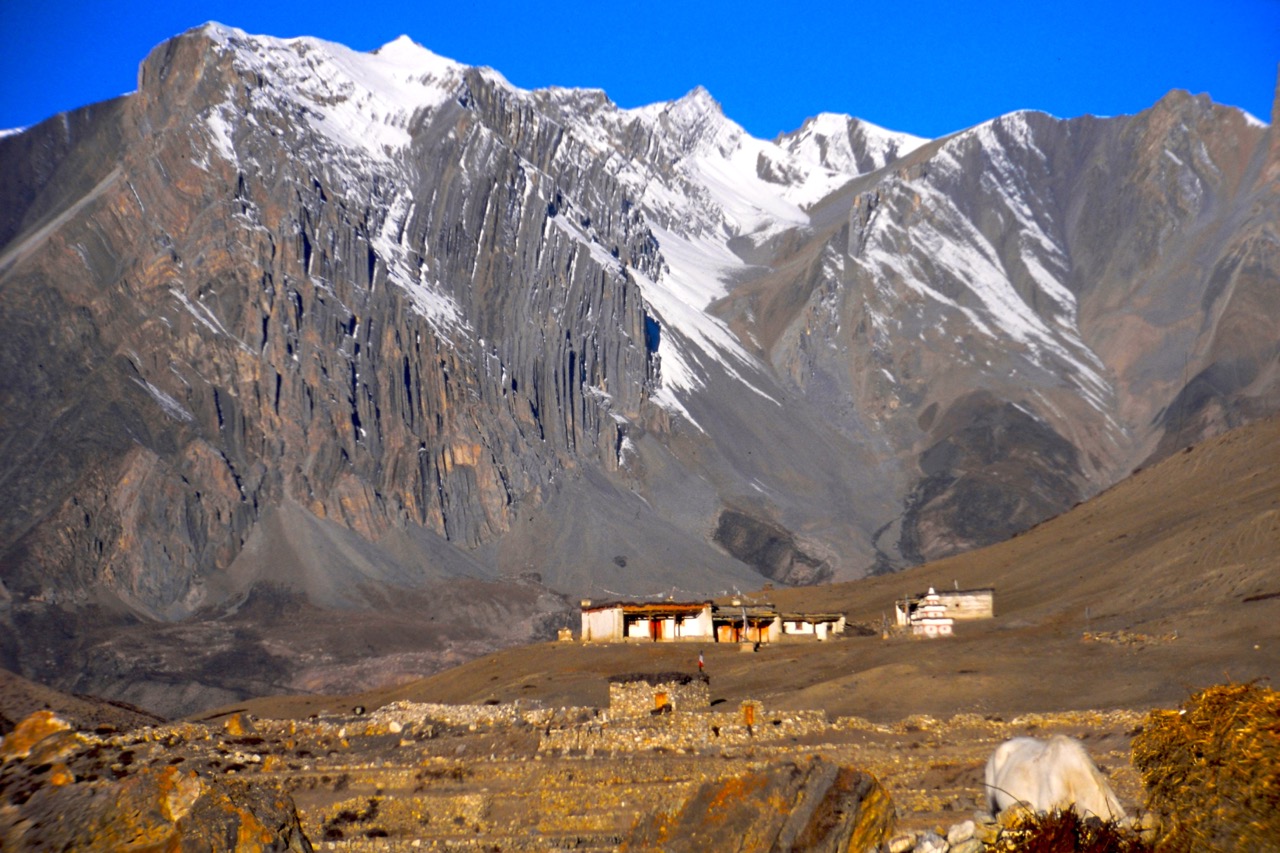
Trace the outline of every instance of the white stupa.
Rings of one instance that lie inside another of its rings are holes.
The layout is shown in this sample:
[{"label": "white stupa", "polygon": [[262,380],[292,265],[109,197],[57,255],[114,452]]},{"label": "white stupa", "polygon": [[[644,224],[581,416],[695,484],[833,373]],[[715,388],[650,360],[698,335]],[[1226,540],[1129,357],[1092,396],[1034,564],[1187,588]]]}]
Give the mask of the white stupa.
[{"label": "white stupa", "polygon": [[917,606],[911,617],[911,629],[913,635],[931,638],[953,635],[953,618],[946,615],[947,609],[934,588],[930,587],[923,599]]}]

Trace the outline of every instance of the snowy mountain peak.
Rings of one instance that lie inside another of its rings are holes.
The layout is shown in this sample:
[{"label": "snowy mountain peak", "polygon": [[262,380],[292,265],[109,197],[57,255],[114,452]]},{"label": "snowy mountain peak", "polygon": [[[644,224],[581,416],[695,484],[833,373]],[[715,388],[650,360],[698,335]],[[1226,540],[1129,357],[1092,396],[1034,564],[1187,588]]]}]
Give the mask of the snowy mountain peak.
[{"label": "snowy mountain peak", "polygon": [[698,86],[680,98],[672,101],[660,102],[632,111],[637,115],[657,122],[682,150],[691,153],[702,148],[718,147],[722,152],[732,148],[735,140],[745,134],[741,127],[726,117],[720,105],[704,87]]},{"label": "snowy mountain peak", "polygon": [[247,124],[253,127],[270,126],[279,115],[293,115],[303,119],[295,130],[311,130],[310,138],[324,150],[344,152],[344,160],[353,157],[360,162],[384,161],[407,147],[410,141],[409,126],[415,115],[450,101],[461,85],[466,66],[435,54],[403,36],[371,53],[361,53],[339,44],[308,37],[285,39],[253,35],[218,24],[206,24],[199,31],[231,55],[232,66],[266,83],[247,90],[248,104],[240,104],[229,90],[224,103],[209,111],[207,119],[215,148],[228,160],[235,160],[237,128]]},{"label": "snowy mountain peak", "polygon": [[209,21],[195,28],[190,32],[199,33],[217,43],[224,44],[235,38],[249,38],[248,34],[243,30],[214,21]]},{"label": "snowy mountain peak", "polygon": [[847,175],[854,176],[876,170],[918,148],[930,140],[908,134],[892,131],[866,121],[842,114],[822,113],[807,120],[798,130],[780,137],[777,141],[780,147],[798,157],[817,166]]},{"label": "snowy mountain peak", "polygon": [[414,41],[406,35],[402,35],[394,40],[373,51],[371,55],[384,59],[407,70],[438,74],[463,71],[467,67],[462,64],[438,55]]},{"label": "snowy mountain peak", "polygon": [[705,87],[698,85],[683,96],[671,103],[673,109],[693,111],[699,113],[715,112],[722,113],[722,107]]}]

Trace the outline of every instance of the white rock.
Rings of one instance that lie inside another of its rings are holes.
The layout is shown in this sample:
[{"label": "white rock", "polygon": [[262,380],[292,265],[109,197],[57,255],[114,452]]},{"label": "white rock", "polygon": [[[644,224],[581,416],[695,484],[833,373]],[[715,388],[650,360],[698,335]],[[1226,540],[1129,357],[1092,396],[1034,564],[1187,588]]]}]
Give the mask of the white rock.
[{"label": "white rock", "polygon": [[950,846],[945,839],[933,832],[926,832],[919,840],[915,848],[915,853],[947,853]]},{"label": "white rock", "polygon": [[888,853],[906,853],[914,848],[916,843],[916,836],[913,832],[907,834],[898,836],[890,840],[888,844]]},{"label": "white rock", "polygon": [[985,849],[983,842],[976,838],[970,838],[953,845],[950,849],[949,853],[982,853]]},{"label": "white rock", "polygon": [[949,830],[946,837],[948,842],[953,846],[974,837],[976,832],[976,828],[975,823],[971,820],[967,820],[961,823],[953,825]]}]

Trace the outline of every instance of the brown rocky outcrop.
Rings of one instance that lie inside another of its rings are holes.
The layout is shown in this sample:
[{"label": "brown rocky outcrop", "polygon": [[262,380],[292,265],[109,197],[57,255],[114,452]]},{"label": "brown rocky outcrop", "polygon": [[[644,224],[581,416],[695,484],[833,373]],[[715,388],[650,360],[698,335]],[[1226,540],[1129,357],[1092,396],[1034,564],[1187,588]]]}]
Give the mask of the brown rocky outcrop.
[{"label": "brown rocky outcrop", "polygon": [[110,741],[78,733],[50,712],[39,712],[22,721],[0,747],[0,847],[16,850],[101,850],[242,851],[311,853],[311,845],[303,834],[291,798],[279,791],[182,768],[180,755],[168,767],[157,761],[134,767],[135,751]]},{"label": "brown rocky outcrop", "polygon": [[829,851],[833,853],[874,850],[891,836],[895,813],[888,795],[875,779],[864,772],[815,757],[806,763],[783,761],[741,776],[706,782],[674,813],[659,812],[640,822],[620,849],[684,851]]}]

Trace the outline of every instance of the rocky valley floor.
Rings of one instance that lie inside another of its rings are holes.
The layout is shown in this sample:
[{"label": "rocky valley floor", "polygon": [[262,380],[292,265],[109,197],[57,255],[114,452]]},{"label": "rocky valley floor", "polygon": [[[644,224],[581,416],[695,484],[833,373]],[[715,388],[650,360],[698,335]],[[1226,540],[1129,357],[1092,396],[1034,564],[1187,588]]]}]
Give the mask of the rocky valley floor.
[{"label": "rocky valley floor", "polygon": [[[637,849],[636,830],[657,815],[675,814],[702,786],[717,786],[721,809],[767,810],[770,800],[740,785],[759,774],[801,778],[784,792],[788,806],[804,800],[816,760],[868,772],[888,793],[897,819],[892,835],[947,829],[982,810],[981,769],[993,746],[1010,736],[1063,733],[1083,740],[1128,807],[1137,805],[1140,787],[1128,759],[1128,744],[1144,715],[1130,711],[1029,714],[1007,720],[968,714],[941,719],[920,715],[887,725],[856,718],[761,709],[753,727],[743,725],[740,708],[717,703],[704,713],[628,716],[596,708],[542,709],[512,704],[451,706],[398,702],[368,713],[328,713],[295,721],[257,718],[241,713],[208,721],[146,726],[117,734],[106,724],[91,732],[60,732],[31,746],[12,734],[6,742],[3,786],[9,802],[1,827],[12,842],[23,825],[44,824],[43,840],[60,844],[74,819],[57,816],[59,790],[91,789],[142,815],[151,801],[167,803],[176,826],[188,815],[173,805],[175,787],[194,803],[222,790],[237,805],[253,791],[258,804],[287,793],[296,805],[300,832],[321,850],[386,850],[431,847],[465,850]],[[88,832],[98,846],[111,846],[106,823]],[[716,831],[714,813],[701,817],[695,831]],[[242,815],[236,832],[253,827]]]}]

